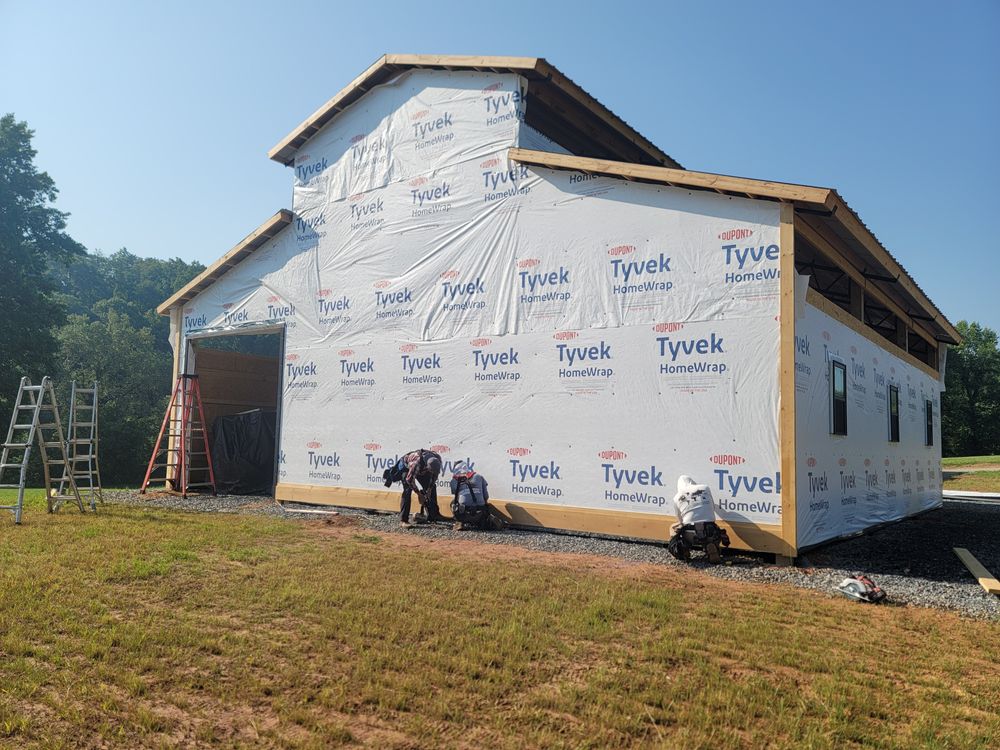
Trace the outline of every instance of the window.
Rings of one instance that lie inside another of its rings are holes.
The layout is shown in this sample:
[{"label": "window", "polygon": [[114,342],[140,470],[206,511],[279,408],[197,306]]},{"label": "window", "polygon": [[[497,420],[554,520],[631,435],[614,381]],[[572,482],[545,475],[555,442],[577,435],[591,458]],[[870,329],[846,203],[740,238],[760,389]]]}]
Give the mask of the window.
[{"label": "window", "polygon": [[831,361],[831,368],[832,421],[831,426],[831,434],[838,435],[847,435],[847,404],[846,365],[837,361]]},{"label": "window", "polygon": [[899,399],[899,393],[898,386],[892,385],[888,385],[888,392],[889,435],[889,442],[899,442],[900,438]]},{"label": "window", "polygon": [[925,446],[933,446],[933,405],[931,400],[925,400]]}]

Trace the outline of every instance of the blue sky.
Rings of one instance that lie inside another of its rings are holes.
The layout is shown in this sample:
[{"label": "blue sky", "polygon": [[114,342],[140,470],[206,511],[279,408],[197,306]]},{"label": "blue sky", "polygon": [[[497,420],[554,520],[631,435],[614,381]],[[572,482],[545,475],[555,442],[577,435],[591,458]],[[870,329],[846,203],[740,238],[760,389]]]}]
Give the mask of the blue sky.
[{"label": "blue sky", "polygon": [[291,198],[291,171],[267,159],[265,151],[384,52],[525,55],[545,57],[687,168],[837,188],[951,320],[978,320],[1000,330],[1000,210],[1000,2],[701,2],[610,3],[603,9],[581,2],[216,2],[20,2],[0,0],[0,112],[13,112],[36,131],[37,164],[54,178],[60,190],[58,207],[71,213],[70,232],[88,248],[211,262]]}]

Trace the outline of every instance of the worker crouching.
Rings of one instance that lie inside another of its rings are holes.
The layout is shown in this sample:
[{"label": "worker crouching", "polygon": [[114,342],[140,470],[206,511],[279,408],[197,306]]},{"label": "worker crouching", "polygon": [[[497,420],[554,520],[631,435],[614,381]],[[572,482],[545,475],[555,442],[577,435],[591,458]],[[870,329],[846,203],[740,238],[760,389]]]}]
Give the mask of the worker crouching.
[{"label": "worker crouching", "polygon": [[455,467],[450,484],[452,495],[451,509],[455,519],[454,530],[463,530],[471,528],[483,530],[489,529],[500,530],[503,525],[501,520],[492,510],[489,504],[488,482],[482,475],[477,473],[465,462],[460,462]]},{"label": "worker crouching", "polygon": [[714,503],[711,492],[707,485],[698,484],[689,476],[683,475],[678,478],[677,487],[678,491],[673,500],[677,522],[671,528],[673,533],[667,545],[668,550],[675,558],[686,561],[690,560],[691,550],[703,550],[712,564],[721,562],[721,547],[728,547],[730,543],[727,533],[715,523],[716,517]]}]

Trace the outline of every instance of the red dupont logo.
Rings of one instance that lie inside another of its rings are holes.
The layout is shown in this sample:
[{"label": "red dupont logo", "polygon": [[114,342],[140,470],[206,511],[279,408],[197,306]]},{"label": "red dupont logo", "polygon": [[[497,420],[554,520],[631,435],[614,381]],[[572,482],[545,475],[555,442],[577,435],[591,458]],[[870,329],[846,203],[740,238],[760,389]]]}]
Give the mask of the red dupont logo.
[{"label": "red dupont logo", "polygon": [[432,445],[430,448],[431,451],[439,453],[446,453],[450,452],[449,446],[445,445]]},{"label": "red dupont logo", "polygon": [[610,248],[607,253],[612,256],[617,256],[626,255],[631,253],[635,251],[635,246],[631,245],[621,245]]},{"label": "red dupont logo", "polygon": [[416,112],[411,116],[411,120],[417,120],[422,119],[429,114],[430,110],[425,109]]},{"label": "red dupont logo", "polygon": [[627,452],[612,449],[599,452],[598,456],[605,460],[621,460],[627,458]]},{"label": "red dupont logo", "polygon": [[502,86],[502,82],[497,82],[487,87],[482,90],[482,93],[487,94],[499,90]]},{"label": "red dupont logo", "polygon": [[894,375],[896,371],[894,367],[891,367],[890,370],[890,374],[892,374]]},{"label": "red dupont logo", "polygon": [[192,307],[187,307],[182,311],[186,314],[194,312],[194,308]]},{"label": "red dupont logo", "polygon": [[496,157],[482,161],[479,168],[486,169],[498,166],[502,163],[500,157]]},{"label": "red dupont logo", "polygon": [[518,268],[531,268],[539,265],[541,261],[539,259],[531,258],[520,260],[517,264]]},{"label": "red dupont logo", "polygon": [[279,301],[279,297],[276,295],[270,295],[266,300],[266,302],[271,303]]},{"label": "red dupont logo", "polygon": [[873,360],[872,358],[873,365],[878,365],[878,363],[879,361],[877,357],[873,357]]},{"label": "red dupont logo", "polygon": [[360,134],[353,136],[351,139],[351,143],[354,144],[364,140],[366,136],[365,134]]},{"label": "red dupont logo", "polygon": [[299,355],[294,353],[291,353],[286,355],[286,360],[289,361],[296,361],[299,359]]},{"label": "red dupont logo", "polygon": [[352,202],[357,202],[361,200],[365,197],[364,193],[358,193],[350,196],[349,200]]},{"label": "red dupont logo", "polygon": [[753,234],[752,230],[744,228],[738,228],[725,231],[718,235],[719,239],[727,241],[737,239],[743,239],[749,237]]},{"label": "red dupont logo", "polygon": [[847,463],[846,459],[842,457],[843,458],[840,458],[838,462],[839,466],[844,467],[845,467]]},{"label": "red dupont logo", "polygon": [[370,443],[365,443],[363,447],[367,450],[374,451],[381,450],[382,446],[376,442],[368,442]]},{"label": "red dupont logo", "polygon": [[492,343],[490,338],[477,338],[470,341],[471,346],[480,347],[487,346]]},{"label": "red dupont logo", "polygon": [[531,453],[530,449],[522,447],[515,447],[507,449],[507,453],[512,456],[522,457],[530,454]]},{"label": "red dupont logo", "polygon": [[320,289],[318,292],[318,297],[322,297],[321,298],[329,296],[331,294],[331,290],[329,289]]},{"label": "red dupont logo", "polygon": [[307,443],[306,447],[315,449],[320,447],[323,445],[319,442],[314,440]]},{"label": "red dupont logo", "polygon": [[354,355],[354,349],[342,349],[338,351],[339,356],[347,357]]},{"label": "red dupont logo", "polygon": [[829,332],[827,331],[822,331],[822,336],[824,340],[829,342],[831,340],[831,336]]},{"label": "red dupont logo", "polygon": [[900,463],[901,466],[905,466],[906,464],[906,460],[901,458]]},{"label": "red dupont logo", "polygon": [[856,346],[851,345],[850,350],[852,355],[856,355],[857,354],[857,350]]},{"label": "red dupont logo", "polygon": [[870,467],[871,463],[871,459],[870,458],[866,458],[864,461],[864,465],[866,468]]},{"label": "red dupont logo", "polygon": [[665,333],[674,332],[683,329],[684,325],[683,323],[658,323],[653,326],[654,332]]},{"label": "red dupont logo", "polygon": [[440,276],[441,279],[454,279],[459,276],[459,272],[453,269],[441,273]]},{"label": "red dupont logo", "polygon": [[409,181],[409,185],[414,187],[422,185],[428,182],[427,178],[423,177],[416,177]]},{"label": "red dupont logo", "polygon": [[815,467],[817,462],[815,458],[810,456],[807,460],[807,466],[810,467]]},{"label": "red dupont logo", "polygon": [[890,461],[887,457],[884,461],[884,465],[886,466],[890,466]]},{"label": "red dupont logo", "polygon": [[224,310],[228,310],[232,308],[234,305],[234,303],[230,302],[226,303],[225,302],[222,306]]},{"label": "red dupont logo", "polygon": [[726,465],[731,466],[745,463],[745,458],[732,454],[717,454],[710,457],[710,461],[718,465]]},{"label": "red dupont logo", "polygon": [[415,351],[417,347],[415,344],[409,343],[411,344],[404,344],[400,345],[399,350],[400,352],[407,353]]},{"label": "red dupont logo", "polygon": [[385,279],[374,282],[373,286],[377,289],[384,289],[391,286],[392,282],[389,280],[383,280]]},{"label": "red dupont logo", "polygon": [[578,338],[579,333],[575,331],[559,331],[561,332],[556,332],[553,336],[554,339],[559,340],[572,340]]}]

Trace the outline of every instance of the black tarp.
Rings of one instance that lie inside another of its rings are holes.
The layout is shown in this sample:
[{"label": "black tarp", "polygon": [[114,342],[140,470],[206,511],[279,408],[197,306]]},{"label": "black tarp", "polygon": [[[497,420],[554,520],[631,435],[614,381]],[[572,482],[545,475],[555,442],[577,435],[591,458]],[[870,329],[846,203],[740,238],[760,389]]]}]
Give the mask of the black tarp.
[{"label": "black tarp", "polygon": [[212,425],[212,460],[217,489],[220,493],[239,494],[271,494],[274,483],[276,412],[256,409],[237,414],[218,417]]}]

